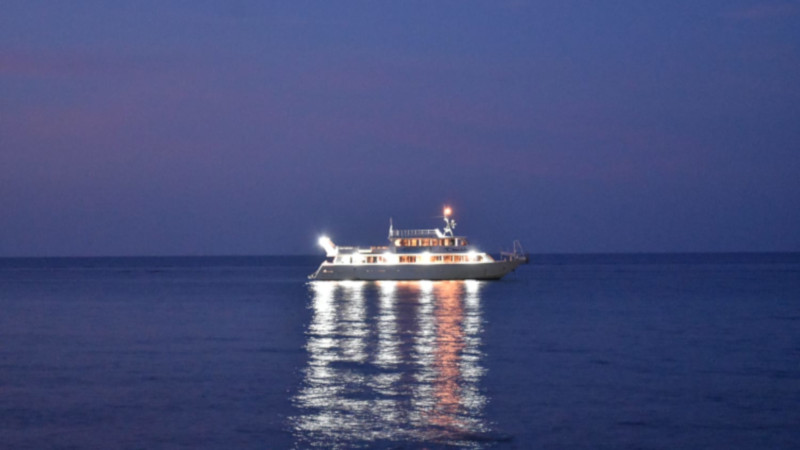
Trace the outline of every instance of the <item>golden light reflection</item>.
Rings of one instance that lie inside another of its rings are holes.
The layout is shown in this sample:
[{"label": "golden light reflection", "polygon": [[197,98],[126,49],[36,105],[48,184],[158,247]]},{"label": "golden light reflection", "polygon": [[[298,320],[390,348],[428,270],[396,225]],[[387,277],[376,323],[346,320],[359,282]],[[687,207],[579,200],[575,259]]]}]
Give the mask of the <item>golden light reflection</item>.
[{"label": "golden light reflection", "polygon": [[378,303],[377,326],[377,345],[375,359],[377,365],[382,368],[388,368],[400,363],[398,350],[397,323],[397,319],[395,307],[395,299],[396,287],[394,282],[388,281],[380,282],[380,295]]},{"label": "golden light reflection", "polygon": [[302,387],[292,399],[298,414],[291,419],[299,447],[348,447],[390,442],[425,442],[462,446],[475,436],[489,430],[483,412],[486,400],[478,385],[483,375],[481,345],[482,323],[480,290],[483,283],[476,281],[445,281],[327,282],[310,282],[312,318],[307,330],[306,350],[308,355]]}]

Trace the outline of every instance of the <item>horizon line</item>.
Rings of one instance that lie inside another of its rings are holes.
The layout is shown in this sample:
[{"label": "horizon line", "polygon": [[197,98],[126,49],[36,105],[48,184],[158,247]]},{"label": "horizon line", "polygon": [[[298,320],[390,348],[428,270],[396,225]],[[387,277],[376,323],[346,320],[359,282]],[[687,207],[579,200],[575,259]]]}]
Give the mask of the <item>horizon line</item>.
[{"label": "horizon line", "polygon": [[[274,257],[324,257],[324,254],[310,253],[275,253],[271,254],[205,254],[201,255],[193,254],[167,254],[163,255],[153,254],[125,255],[50,255],[46,256],[38,255],[18,255],[10,256],[0,255],[0,259],[100,259],[105,258],[109,259],[136,258],[251,258]],[[800,250],[739,250],[735,251],[618,251],[600,252],[596,251],[582,252],[548,252],[534,253],[528,252],[529,255],[552,256],[612,255],[710,255],[731,255],[762,254],[800,254]]]}]

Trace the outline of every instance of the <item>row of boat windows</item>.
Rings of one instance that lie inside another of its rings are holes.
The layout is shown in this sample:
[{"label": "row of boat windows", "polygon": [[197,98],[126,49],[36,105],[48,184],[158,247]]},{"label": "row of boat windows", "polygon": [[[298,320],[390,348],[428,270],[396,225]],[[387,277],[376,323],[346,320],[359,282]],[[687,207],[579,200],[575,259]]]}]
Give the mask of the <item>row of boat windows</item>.
[{"label": "row of boat windows", "polygon": [[[398,259],[398,263],[448,263],[471,262],[480,262],[484,261],[484,255],[401,255]],[[336,257],[335,262],[344,264],[363,263],[372,264],[389,262],[388,258],[384,256],[368,256],[364,257],[342,256]]]},{"label": "row of boat windows", "polygon": [[477,255],[472,256],[468,255],[433,255],[429,256],[415,255],[410,255],[406,256],[399,256],[399,263],[415,263],[420,262],[443,263],[466,262],[478,262],[483,261],[483,255]]},{"label": "row of boat windows", "polygon": [[417,238],[413,239],[394,239],[395,246],[400,247],[430,247],[453,246],[467,246],[468,242],[467,239],[461,238]]}]

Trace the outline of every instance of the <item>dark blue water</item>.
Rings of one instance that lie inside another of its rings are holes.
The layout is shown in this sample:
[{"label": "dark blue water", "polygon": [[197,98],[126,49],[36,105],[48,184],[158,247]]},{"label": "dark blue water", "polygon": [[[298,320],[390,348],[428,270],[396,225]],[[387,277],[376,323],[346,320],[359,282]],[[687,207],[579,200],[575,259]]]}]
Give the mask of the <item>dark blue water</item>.
[{"label": "dark blue water", "polygon": [[501,282],[306,282],[320,258],[286,257],[216,258],[0,259],[0,448],[422,448],[800,448],[800,254],[728,255],[600,255],[540,256]]}]

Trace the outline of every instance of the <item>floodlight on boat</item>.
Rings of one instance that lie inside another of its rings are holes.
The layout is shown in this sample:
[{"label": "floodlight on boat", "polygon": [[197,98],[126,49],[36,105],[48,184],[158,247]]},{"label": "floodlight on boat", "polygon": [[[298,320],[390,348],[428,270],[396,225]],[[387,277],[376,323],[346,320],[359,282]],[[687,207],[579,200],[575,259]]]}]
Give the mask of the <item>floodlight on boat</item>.
[{"label": "floodlight on boat", "polygon": [[336,256],[337,252],[335,245],[329,237],[325,236],[321,236],[318,240],[318,244],[326,251],[326,256]]},{"label": "floodlight on boat", "polygon": [[447,217],[451,215],[452,213],[452,209],[448,206],[446,206],[443,212],[445,217]]}]

